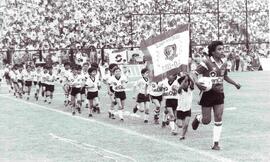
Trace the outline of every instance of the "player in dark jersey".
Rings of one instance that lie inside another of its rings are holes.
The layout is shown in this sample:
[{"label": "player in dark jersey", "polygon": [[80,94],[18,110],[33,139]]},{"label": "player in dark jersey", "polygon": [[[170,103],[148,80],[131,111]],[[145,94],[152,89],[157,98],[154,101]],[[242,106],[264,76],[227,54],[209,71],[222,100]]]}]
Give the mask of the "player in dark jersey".
[{"label": "player in dark jersey", "polygon": [[[227,74],[227,63],[221,60],[225,57],[223,49],[223,43],[220,41],[214,41],[208,46],[209,55],[210,56],[203,60],[197,68],[194,73],[193,78],[198,88],[203,92],[199,103],[202,108],[202,114],[197,115],[194,120],[192,124],[193,129],[196,130],[198,127],[199,123],[208,124],[211,122],[211,112],[213,108],[214,116],[213,141],[213,145],[212,150],[220,150],[219,143],[220,136],[222,128],[222,116],[224,108],[224,101],[223,80],[224,80],[233,85],[238,89],[240,89],[241,85],[233,81]],[[212,82],[212,87],[209,91],[205,91],[206,87],[204,87],[200,82],[199,84],[197,76],[201,74],[204,77],[209,77]]]}]

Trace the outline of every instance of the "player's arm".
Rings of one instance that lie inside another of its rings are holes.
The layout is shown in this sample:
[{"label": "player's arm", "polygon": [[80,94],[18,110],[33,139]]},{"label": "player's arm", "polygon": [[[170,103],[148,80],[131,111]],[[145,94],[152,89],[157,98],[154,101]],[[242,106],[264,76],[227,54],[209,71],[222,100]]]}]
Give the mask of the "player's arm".
[{"label": "player's arm", "polygon": [[136,81],[133,87],[133,97],[131,98],[136,99],[137,89],[139,84],[139,80],[137,81]]},{"label": "player's arm", "polygon": [[233,85],[238,89],[242,88],[240,87],[242,86],[238,83],[237,83],[231,79],[228,75],[225,75],[224,78],[225,81]]}]

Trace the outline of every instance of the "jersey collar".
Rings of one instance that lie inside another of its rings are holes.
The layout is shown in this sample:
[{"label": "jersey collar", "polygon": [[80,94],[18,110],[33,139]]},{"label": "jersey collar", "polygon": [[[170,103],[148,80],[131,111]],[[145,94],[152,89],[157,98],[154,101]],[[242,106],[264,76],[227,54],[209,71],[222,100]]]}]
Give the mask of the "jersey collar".
[{"label": "jersey collar", "polygon": [[222,58],[221,60],[220,58],[221,64],[216,62],[216,60],[211,56],[210,58],[211,62],[216,64],[218,67],[219,68],[221,68],[223,64]]}]

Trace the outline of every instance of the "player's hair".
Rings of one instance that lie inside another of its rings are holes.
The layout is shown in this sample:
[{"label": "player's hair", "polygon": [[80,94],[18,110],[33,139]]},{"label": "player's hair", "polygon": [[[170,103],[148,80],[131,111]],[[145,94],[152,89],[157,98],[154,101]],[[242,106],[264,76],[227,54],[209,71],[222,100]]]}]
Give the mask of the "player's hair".
[{"label": "player's hair", "polygon": [[120,67],[116,66],[118,67],[113,68],[113,72],[117,71],[115,70],[120,70],[121,71]]},{"label": "player's hair", "polygon": [[88,74],[90,74],[94,71],[97,71],[97,69],[93,67],[90,67],[88,70]]},{"label": "player's hair", "polygon": [[82,64],[84,65],[82,66],[86,65],[89,66],[89,64],[90,63],[86,62]]},{"label": "player's hair", "polygon": [[141,73],[142,75],[149,71],[147,68],[143,68],[141,71]]},{"label": "player's hair", "polygon": [[64,66],[70,65],[70,62],[66,62],[65,61]]},{"label": "player's hair", "polygon": [[212,56],[212,52],[214,52],[215,51],[217,46],[222,45],[223,45],[223,42],[221,41],[212,41],[210,45],[208,47],[208,54],[210,58]]},{"label": "player's hair", "polygon": [[91,67],[93,67],[97,69],[99,67],[97,63],[96,62],[92,62],[94,63],[91,63]]}]

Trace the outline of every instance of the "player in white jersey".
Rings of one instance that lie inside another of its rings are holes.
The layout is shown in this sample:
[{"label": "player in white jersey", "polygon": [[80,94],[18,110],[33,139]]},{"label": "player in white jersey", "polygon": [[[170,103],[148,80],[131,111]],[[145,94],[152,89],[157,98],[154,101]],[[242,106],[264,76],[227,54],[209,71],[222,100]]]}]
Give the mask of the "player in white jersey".
[{"label": "player in white jersey", "polygon": [[[123,116],[123,112],[125,105],[125,101],[126,97],[125,88],[126,90],[128,80],[127,79],[125,76],[121,75],[121,69],[119,67],[115,67],[114,70],[114,75],[111,77],[110,78],[108,82],[110,87],[111,85],[112,87],[113,92],[114,90],[115,99],[117,103],[119,108],[118,111],[119,116],[120,120],[120,121],[124,121]],[[112,108],[109,112],[110,114],[114,114],[114,110]],[[109,91],[109,95],[111,95],[112,92]]]},{"label": "player in white jersey", "polygon": [[[163,120],[162,125],[164,128],[167,118],[169,121],[169,127],[170,125],[172,135],[176,135],[177,134],[176,130],[175,121],[175,115],[176,109],[178,105],[178,90],[180,85],[179,84],[177,80],[177,75],[169,75],[163,82],[162,84],[163,88],[163,96],[165,100],[165,105],[164,116]],[[167,117],[168,115],[168,119]]]},{"label": "player in white jersey", "polygon": [[[88,71],[89,67],[89,63],[85,62],[84,64],[83,62],[83,66],[82,69],[81,74],[83,78],[83,81],[86,82],[86,80],[87,80],[89,76]],[[86,88],[86,87],[84,84],[81,90],[81,100],[82,104],[83,104],[85,100],[85,96],[87,95]],[[86,103],[85,108],[88,108],[88,103]]]},{"label": "player in white jersey", "polygon": [[150,98],[148,90],[149,82],[150,84],[149,76],[149,72],[147,68],[145,68],[141,70],[141,72],[142,78],[137,81],[134,86],[134,95],[135,95],[137,90],[137,96],[134,96],[132,97],[137,100],[135,101],[137,102],[136,105],[133,110],[133,113],[136,113],[138,109],[139,110],[142,112],[145,112],[144,119],[144,123],[148,123],[149,117],[149,108]]},{"label": "player in white jersey", "polygon": [[41,86],[42,69],[42,67],[38,66],[37,66],[34,72],[32,73],[34,74],[33,81],[35,88],[35,98],[37,101],[39,97],[39,93],[42,87]]},{"label": "player in white jersey", "polygon": [[14,95],[17,97],[15,98],[20,97],[22,96],[22,94],[19,87],[17,75],[17,70],[18,66],[16,63],[12,68],[9,74],[11,79],[12,85],[13,83],[14,91]]},{"label": "player in white jersey", "polygon": [[11,93],[13,89],[13,86],[12,81],[10,75],[11,69],[12,67],[11,66],[7,64],[5,68],[4,67],[3,79],[5,79],[7,84],[9,88],[9,93]]},{"label": "player in white jersey", "polygon": [[44,101],[45,102],[47,102],[46,98],[45,100],[46,93],[46,89],[47,85],[46,81],[48,72],[48,68],[46,67],[43,68],[43,73],[41,75],[41,84],[40,82],[41,88],[41,94]]},{"label": "player in white jersey", "polygon": [[[181,124],[182,128],[182,133],[180,139],[180,140],[184,140],[185,138],[186,133],[188,129],[189,122],[191,115],[191,109],[193,96],[194,84],[192,80],[188,75],[181,76],[178,80],[180,84],[179,91],[180,92],[178,100],[178,106],[176,112],[176,118],[177,118],[176,122],[178,126]],[[179,123],[180,121],[181,123]]]},{"label": "player in white jersey", "polygon": [[[21,91],[23,95],[24,93],[23,88],[24,90],[24,84],[22,76],[23,72],[23,65],[18,65],[18,69],[16,74],[17,76],[20,93]],[[20,97],[22,97],[21,95]]]},{"label": "player in white jersey", "polygon": [[159,116],[160,112],[161,104],[163,97],[162,95],[163,93],[162,83],[160,82],[152,82],[154,81],[150,82],[149,89],[150,98],[152,102],[155,106],[154,115],[154,120],[155,124],[159,124]]},{"label": "player in white jersey", "polygon": [[34,79],[34,73],[30,70],[32,70],[32,67],[29,65],[26,66],[26,71],[23,71],[22,75],[22,79],[24,83],[25,87],[24,86],[25,90],[24,90],[27,96],[26,99],[29,100],[30,96],[31,89],[32,85],[33,77]]},{"label": "player in white jersey", "polygon": [[70,81],[68,81],[71,76],[70,64],[71,63],[67,62],[65,63],[64,64],[64,68],[60,70],[60,83],[61,83],[65,94],[65,98],[64,103],[66,106],[69,104],[69,98],[70,88],[68,82]]},{"label": "player in white jersey", "polygon": [[116,64],[110,64],[108,70],[109,68],[109,74],[108,79],[106,79],[105,83],[107,84],[109,97],[110,97],[111,103],[109,111],[109,118],[114,119],[115,119],[114,112],[114,107],[117,103],[115,99],[115,93],[113,89],[112,90],[112,85],[110,84],[109,83],[110,78],[113,76],[114,76],[114,69],[118,68],[118,65]]},{"label": "player in white jersey", "polygon": [[84,84],[83,80],[84,80],[82,76],[80,74],[81,70],[81,66],[79,65],[74,65],[76,66],[72,67],[72,74],[70,78],[69,79],[69,84],[71,88],[70,95],[71,95],[71,99],[70,104],[72,111],[72,115],[75,115],[75,109],[77,109],[78,113],[81,113],[81,90]]},{"label": "player in white jersey", "polygon": [[88,75],[87,79],[85,83],[87,92],[87,98],[89,106],[89,117],[92,117],[94,107],[98,110],[100,111],[98,95],[98,91],[100,88],[100,82],[98,78],[96,78],[97,73],[97,69],[92,67],[88,69],[89,77]]},{"label": "player in white jersey", "polygon": [[53,72],[53,68],[51,67],[46,67],[47,71],[48,69],[48,73],[46,73],[44,77],[45,77],[45,83],[46,85],[45,92],[46,90],[45,95],[45,100],[49,103],[47,104],[51,104],[51,102],[53,97],[53,93],[55,88],[54,85],[57,79],[57,77]]}]

